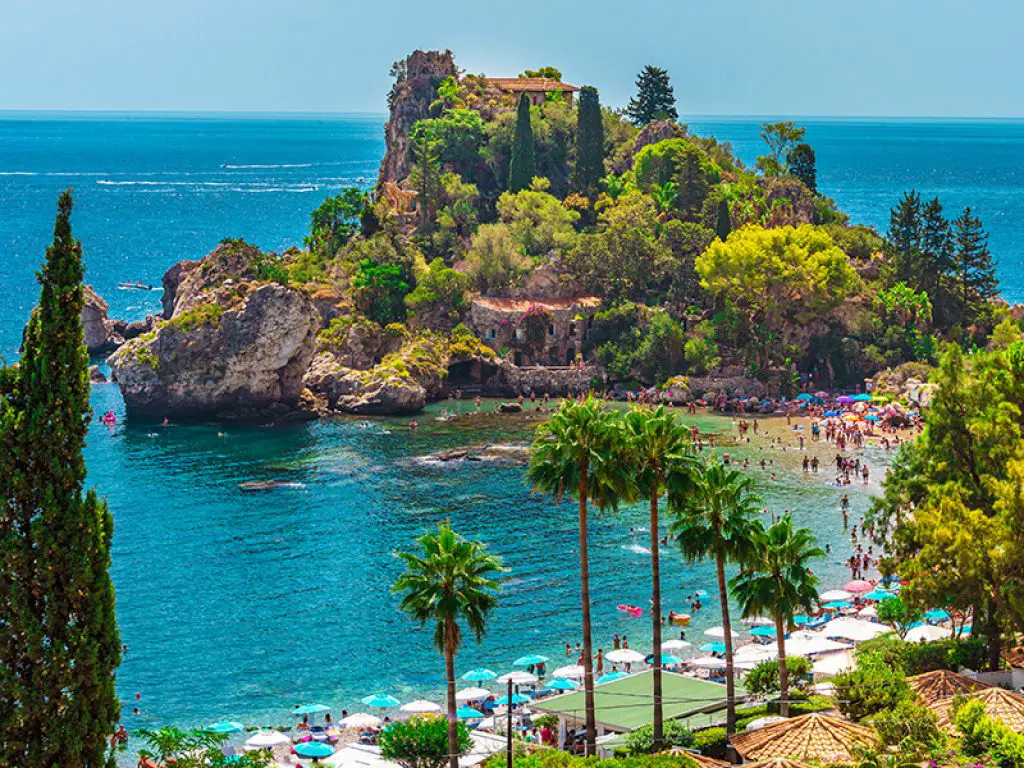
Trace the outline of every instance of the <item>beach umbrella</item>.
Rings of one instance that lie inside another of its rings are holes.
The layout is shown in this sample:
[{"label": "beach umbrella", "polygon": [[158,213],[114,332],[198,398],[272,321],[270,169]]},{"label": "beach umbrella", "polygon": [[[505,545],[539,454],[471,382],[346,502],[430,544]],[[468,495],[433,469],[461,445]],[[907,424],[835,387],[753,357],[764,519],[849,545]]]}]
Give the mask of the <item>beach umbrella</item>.
[{"label": "beach umbrella", "polygon": [[690,660],[689,664],[695,667],[709,669],[723,669],[727,666],[725,660],[712,656],[705,657],[700,657]]},{"label": "beach umbrella", "polygon": [[908,642],[931,642],[945,639],[951,636],[951,630],[927,624],[926,624],[908,630],[904,639]]},{"label": "beach umbrella", "polygon": [[299,705],[292,710],[292,714],[297,716],[312,715],[323,713],[330,711],[330,707],[325,705],[312,703],[311,704]]},{"label": "beach umbrella", "polygon": [[[724,628],[720,626],[716,626],[704,631],[704,636],[716,639],[724,640],[725,634]],[[739,639],[740,635],[733,630],[731,632],[733,639]]]},{"label": "beach umbrella", "polygon": [[895,597],[895,594],[886,590],[875,589],[863,595],[863,598],[867,600],[880,601]]},{"label": "beach umbrella", "polygon": [[442,711],[442,707],[438,704],[434,702],[425,700],[416,700],[401,706],[401,711],[406,713],[417,714],[422,714]]},{"label": "beach umbrella", "polygon": [[741,619],[741,623],[748,626],[774,626],[774,620],[768,617],[762,616],[756,616]]},{"label": "beach umbrella", "polygon": [[834,410],[828,410],[830,411],[825,411],[823,415],[828,418],[831,418],[839,416],[839,412]]},{"label": "beach umbrella", "polygon": [[863,418],[866,420],[872,422],[876,422],[880,421],[880,419],[877,415],[873,414],[868,414]]},{"label": "beach umbrella", "polygon": [[365,713],[355,713],[342,718],[339,722],[340,727],[345,728],[374,728],[379,727],[382,723],[381,719],[371,714]]},{"label": "beach umbrella", "polygon": [[[661,666],[670,666],[682,663],[682,659],[671,654],[662,653],[661,656]],[[649,664],[653,664],[654,654],[652,653],[645,658],[645,662]]]},{"label": "beach umbrella", "polygon": [[232,733],[242,731],[246,728],[240,723],[233,721],[219,721],[206,726],[203,730],[210,733]]},{"label": "beach umbrella", "polygon": [[254,748],[268,748],[284,744],[292,744],[291,738],[285,734],[278,731],[270,730],[263,730],[255,733],[244,742],[246,746]]},{"label": "beach umbrella", "polygon": [[793,623],[797,625],[805,625],[812,622],[812,618],[806,615],[795,615],[793,618]]},{"label": "beach umbrella", "polygon": [[833,589],[835,590],[829,590],[819,595],[819,599],[823,601],[843,600],[847,600],[852,597],[852,593],[845,590]]},{"label": "beach umbrella", "polygon": [[866,606],[859,611],[858,611],[857,615],[864,618],[877,618],[877,609],[873,606]]},{"label": "beach umbrella", "polygon": [[748,723],[746,727],[747,731],[756,730],[759,728],[779,722],[785,721],[787,718],[776,715],[769,715],[757,718],[756,718]]},{"label": "beach umbrella", "polygon": [[718,653],[725,653],[726,649],[725,642],[715,641],[701,645],[699,650],[703,652]]},{"label": "beach umbrella", "polygon": [[775,637],[777,633],[776,627],[763,625],[752,628],[750,632],[751,635],[762,637]]},{"label": "beach umbrella", "polygon": [[855,642],[862,642],[893,631],[890,627],[881,624],[854,618],[837,618],[824,626],[822,633],[825,637],[846,639]]},{"label": "beach umbrella", "polygon": [[600,684],[611,682],[627,677],[627,673],[620,671],[613,671],[605,674],[595,681]]},{"label": "beach umbrella", "polygon": [[579,687],[579,683],[563,678],[557,678],[547,682],[545,687],[556,690],[574,690]]},{"label": "beach umbrella", "polygon": [[817,398],[812,395],[808,393],[802,393],[797,395],[795,399],[801,401],[812,401]]},{"label": "beach umbrella", "polygon": [[841,396],[836,398],[836,403],[841,404],[849,404],[853,402],[853,398],[849,396]]},{"label": "beach umbrella", "polygon": [[679,639],[670,639],[662,643],[662,649],[668,651],[675,650],[679,650],[691,647],[691,643],[685,640]]},{"label": "beach umbrella", "polygon": [[471,687],[460,690],[456,694],[456,700],[461,702],[468,701],[474,701],[488,698],[492,694],[489,690],[477,687]]},{"label": "beach umbrella", "polygon": [[364,705],[377,708],[393,708],[400,706],[400,701],[395,697],[385,694],[378,694],[366,696],[361,700]]},{"label": "beach umbrella", "polygon": [[513,666],[535,666],[539,664],[543,664],[549,661],[549,657],[536,654],[521,656],[513,662]]},{"label": "beach umbrella", "polygon": [[949,620],[950,617],[949,613],[941,609],[931,609],[923,614],[924,619],[930,622],[934,621],[936,622]]},{"label": "beach umbrella", "polygon": [[484,717],[484,713],[478,710],[468,706],[462,706],[457,709],[456,713],[457,719],[481,719]]},{"label": "beach umbrella", "polygon": [[863,393],[855,395],[850,398],[853,402],[870,402],[873,398],[872,394],[867,393]]},{"label": "beach umbrella", "polygon": [[841,610],[846,609],[852,607],[851,603],[844,601],[831,601],[823,605],[823,608],[830,610]]},{"label": "beach umbrella", "polygon": [[616,649],[609,652],[605,655],[605,660],[609,662],[617,664],[634,663],[638,663],[643,662],[645,658],[644,654],[632,649]]},{"label": "beach umbrella", "polygon": [[[501,676],[496,679],[497,683],[505,684],[510,681],[515,685],[529,685],[537,682],[537,676],[522,670],[516,670]],[[559,676],[557,674],[553,676]]]},{"label": "beach umbrella", "polygon": [[312,741],[308,742],[302,742],[294,745],[294,751],[299,755],[303,757],[314,758],[322,758],[331,756],[334,752],[334,748],[323,742]]},{"label": "beach umbrella", "polygon": [[462,675],[463,680],[474,682],[479,682],[491,680],[497,677],[497,673],[485,668],[476,668],[470,670]]},{"label": "beach umbrella", "polygon": [[[514,706],[532,701],[531,697],[516,693],[512,693],[511,700],[512,706]],[[508,706],[509,702],[509,696],[506,694],[496,699],[496,704],[501,705]]]},{"label": "beach umbrella", "polygon": [[845,591],[857,594],[865,593],[871,591],[874,587],[870,582],[863,580],[854,580],[847,583],[844,587]]},{"label": "beach umbrella", "polygon": [[558,678],[582,678],[586,672],[582,665],[569,665],[567,666],[561,667],[553,671],[552,676]]}]

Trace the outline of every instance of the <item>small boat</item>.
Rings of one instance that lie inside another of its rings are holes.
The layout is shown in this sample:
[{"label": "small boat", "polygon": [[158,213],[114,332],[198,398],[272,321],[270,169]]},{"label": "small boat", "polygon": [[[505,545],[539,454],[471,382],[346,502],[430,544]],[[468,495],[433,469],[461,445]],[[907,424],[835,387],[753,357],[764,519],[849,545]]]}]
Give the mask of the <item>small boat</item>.
[{"label": "small boat", "polygon": [[117,287],[122,290],[153,290],[153,286],[144,283],[140,280],[135,282],[128,281],[120,282]]},{"label": "small boat", "polygon": [[621,612],[625,613],[635,618],[639,618],[643,613],[642,609],[636,606],[627,604],[618,604],[617,609]]},{"label": "small boat", "polygon": [[273,480],[269,481],[251,481],[243,482],[238,484],[239,489],[246,491],[268,491],[277,488],[304,488],[305,484],[298,482],[293,482]]}]

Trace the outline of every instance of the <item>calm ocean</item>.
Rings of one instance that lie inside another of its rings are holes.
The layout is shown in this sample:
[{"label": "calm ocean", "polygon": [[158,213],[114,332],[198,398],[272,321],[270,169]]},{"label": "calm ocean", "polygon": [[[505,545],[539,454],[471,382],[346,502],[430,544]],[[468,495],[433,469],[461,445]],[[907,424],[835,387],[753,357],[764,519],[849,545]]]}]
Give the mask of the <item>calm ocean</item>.
[{"label": "calm ocean", "polygon": [[[528,425],[477,418],[446,425],[427,416],[417,434],[344,420],[283,428],[175,426],[154,433],[122,423],[112,429],[94,424],[87,453],[90,479],[108,498],[116,519],[114,562],[120,624],[129,651],[119,674],[127,728],[171,722],[186,725],[230,717],[250,724],[287,722],[286,709],[301,699],[353,708],[361,697],[380,690],[405,698],[439,693],[443,666],[430,647],[430,635],[401,618],[387,589],[398,568],[391,554],[440,517],[449,515],[466,534],[486,538],[513,568],[492,631],[481,648],[470,645],[460,657],[459,670],[484,664],[502,673],[523,652],[542,652],[557,658],[566,641],[578,641],[575,510],[529,495],[521,468],[479,464],[435,466],[414,461],[424,453],[463,444],[528,441]],[[51,233],[57,191],[76,188],[75,233],[84,242],[88,279],[110,303],[113,315],[134,318],[159,310],[160,293],[116,290],[120,280],[141,280],[155,285],[176,260],[201,257],[225,236],[244,237],[269,250],[301,242],[310,212],[323,197],[348,184],[372,182],[383,149],[381,117],[52,116],[0,113],[0,353],[11,357],[38,291],[33,277]],[[1007,300],[1024,302],[1024,123],[809,121],[808,139],[817,150],[820,187],[855,219],[885,228],[889,208],[905,189],[941,196],[951,212],[972,204],[989,229]],[[628,619],[614,609],[619,602],[647,606],[645,540],[629,531],[644,524],[644,511],[597,515],[592,526],[596,631],[605,646],[613,631],[630,634],[634,647],[645,648],[648,622]],[[833,555],[818,570],[829,587],[842,581],[849,548],[828,471],[808,479],[796,468],[796,456],[752,447],[735,453],[774,459],[778,482],[759,472],[768,508],[789,509],[833,546]],[[713,588],[712,569],[665,557],[666,607],[681,610],[688,591]],[[730,141],[747,162],[760,152],[757,119],[691,122],[693,129]],[[115,385],[94,388],[94,409],[124,411]],[[263,494],[245,494],[237,483],[264,479],[286,480],[296,485]],[[716,622],[712,596],[690,635]],[[850,493],[856,520],[868,502],[859,486]],[[870,451],[865,458],[880,477],[882,457]],[[702,419],[706,428],[729,429],[728,422]],[[141,715],[130,715],[138,691]]]}]

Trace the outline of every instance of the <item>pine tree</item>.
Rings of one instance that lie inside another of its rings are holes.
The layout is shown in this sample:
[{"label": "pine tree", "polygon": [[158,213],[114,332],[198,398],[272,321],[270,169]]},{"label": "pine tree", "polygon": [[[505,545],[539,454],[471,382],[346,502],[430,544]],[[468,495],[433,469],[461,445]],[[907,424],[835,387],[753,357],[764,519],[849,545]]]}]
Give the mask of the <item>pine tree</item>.
[{"label": "pine tree", "polygon": [[890,210],[890,223],[887,239],[892,252],[896,280],[901,280],[916,288],[920,288],[919,279],[921,272],[921,254],[923,231],[921,215],[921,202],[919,194],[912,190],[902,197],[896,208]]},{"label": "pine tree", "polygon": [[716,234],[722,241],[726,240],[732,229],[729,204],[727,200],[723,199],[718,202],[715,230]]},{"label": "pine tree", "polygon": [[520,95],[517,107],[515,130],[511,152],[508,187],[509,191],[517,192],[529,187],[536,173],[530,102],[525,93]]},{"label": "pine tree", "polygon": [[928,294],[933,306],[934,319],[939,327],[947,328],[956,322],[957,302],[950,292],[950,285],[955,276],[952,248],[952,236],[949,223],[944,215],[941,203],[937,197],[926,203],[921,210],[920,227],[920,246],[921,256],[920,273],[918,277],[918,289]]},{"label": "pine tree", "polygon": [[630,100],[625,113],[636,125],[641,126],[656,120],[667,119],[678,120],[674,93],[667,70],[648,64],[639,75],[636,82],[637,95]]},{"label": "pine tree", "polygon": [[813,192],[817,192],[816,181],[816,157],[813,148],[804,142],[792,148],[788,153],[787,158],[788,171],[803,182],[806,187]]},{"label": "pine tree", "polygon": [[957,276],[958,296],[962,306],[964,323],[972,323],[982,315],[990,299],[998,294],[998,281],[995,274],[995,265],[987,244],[988,237],[979,218],[973,216],[971,208],[967,207],[959,218],[953,222],[954,259]]},{"label": "pine tree", "polygon": [[28,768],[100,768],[114,764],[106,746],[121,711],[114,687],[114,673],[120,661],[120,643],[114,610],[114,590],[109,574],[112,518],[105,503],[91,490],[82,494],[86,473],[82,452],[90,416],[88,366],[81,317],[84,300],[81,244],[72,238],[70,219],[73,198],[67,191],[60,196],[52,246],[47,249],[46,262],[39,275],[42,297],[26,328],[21,362],[0,374],[0,581],[3,585],[0,618],[0,764]]},{"label": "pine tree", "polygon": [[588,196],[596,195],[600,181],[604,174],[604,130],[597,89],[590,86],[583,86],[579,92],[578,122],[576,144],[576,159],[574,183],[575,190]]},{"label": "pine tree", "polygon": [[417,224],[419,232],[428,232],[433,228],[435,221],[434,214],[443,190],[439,142],[431,133],[428,126],[429,121],[420,121],[415,124],[411,133],[410,150],[411,162],[409,178],[417,197]]}]

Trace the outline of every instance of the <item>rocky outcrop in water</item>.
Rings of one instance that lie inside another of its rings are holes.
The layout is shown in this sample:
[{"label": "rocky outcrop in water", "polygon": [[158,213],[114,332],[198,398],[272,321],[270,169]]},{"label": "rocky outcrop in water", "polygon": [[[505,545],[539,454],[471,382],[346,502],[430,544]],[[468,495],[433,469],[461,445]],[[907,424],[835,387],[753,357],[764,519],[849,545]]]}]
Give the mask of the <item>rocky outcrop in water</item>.
[{"label": "rocky outcrop in water", "polygon": [[396,80],[389,95],[389,119],[385,127],[386,152],[379,170],[378,187],[387,181],[400,181],[408,175],[409,166],[408,157],[409,152],[408,139],[409,130],[416,121],[430,117],[429,106],[436,97],[436,87],[445,77],[458,75],[452,53],[448,51],[441,52],[417,50],[396,67]]},{"label": "rocky outcrop in water", "polygon": [[163,315],[165,319],[170,319],[174,312],[174,308],[179,286],[182,280],[186,276],[202,262],[195,260],[184,260],[173,265],[164,275],[162,281],[163,293],[162,300]]},{"label": "rocky outcrop in water", "polygon": [[86,346],[91,354],[95,354],[112,351],[121,343],[122,339],[115,331],[115,324],[108,316],[109,305],[94,289],[91,285],[85,285],[84,290],[84,297],[85,301],[82,312],[82,321]]},{"label": "rocky outcrop in water", "polygon": [[307,294],[280,284],[255,281],[259,250],[238,241],[223,244],[185,273],[176,288],[171,318],[158,324],[153,330],[123,345],[108,361],[130,413],[152,417],[175,416],[179,418],[218,417],[258,417],[266,414],[277,415],[299,406],[303,378],[313,356],[320,317]]}]

